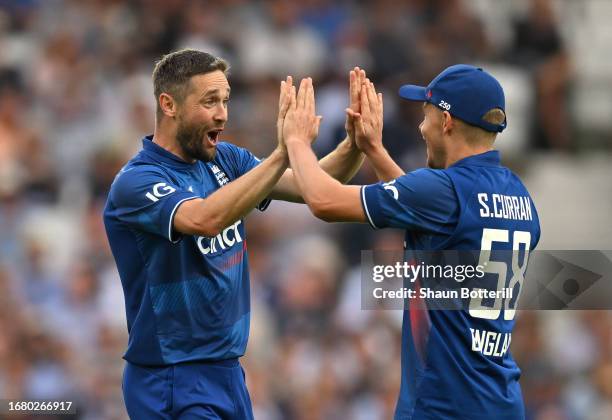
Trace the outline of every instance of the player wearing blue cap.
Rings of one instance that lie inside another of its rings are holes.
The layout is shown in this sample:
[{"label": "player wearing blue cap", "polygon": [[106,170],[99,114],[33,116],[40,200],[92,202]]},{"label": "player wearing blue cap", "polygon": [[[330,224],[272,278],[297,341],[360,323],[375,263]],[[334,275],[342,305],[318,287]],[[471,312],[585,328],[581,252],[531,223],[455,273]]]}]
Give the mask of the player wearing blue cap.
[{"label": "player wearing blue cap", "polygon": [[[244,149],[219,140],[228,117],[227,111],[230,89],[226,75],[228,63],[209,54],[193,50],[183,50],[164,56],[155,67],[153,79],[157,108],[155,134],[142,139],[143,149],[124,166],[113,182],[104,212],[105,228],[124,288],[129,337],[123,381],[124,398],[128,413],[132,419],[250,419],[253,415],[243,371],[237,359],[245,353],[249,333],[250,299],[246,236],[243,219],[256,206],[262,211],[269,199],[302,200],[288,163],[288,154],[280,131],[293,88],[290,77],[281,84],[278,121],[278,146],[263,162]],[[344,182],[351,178],[363,162],[363,155],[348,138],[319,163],[331,176]],[[351,71],[351,91],[357,90],[356,73]]]},{"label": "player wearing blue cap", "polygon": [[[323,220],[368,223],[375,228],[405,228],[406,255],[412,250],[481,250],[479,263],[493,280],[493,288],[511,287],[518,296],[526,268],[528,251],[534,249],[540,237],[539,219],[529,193],[516,175],[501,165],[499,152],[492,149],[496,135],[506,127],[504,92],[496,79],[482,69],[466,65],[456,65],[446,69],[426,87],[406,85],[398,91],[402,98],[423,103],[424,118],[419,128],[427,147],[428,167],[405,174],[392,160],[382,145],[382,95],[376,93],[373,85],[367,80],[361,87],[359,113],[347,108],[347,113],[355,119],[356,141],[375,169],[381,183],[364,186],[344,186],[326,175],[318,165],[309,143],[317,136],[314,100],[293,99],[284,122],[283,133],[296,180],[312,213]],[[501,297],[490,302],[472,299],[464,310],[431,310],[427,300],[408,300],[403,322],[401,387],[395,414],[395,419],[524,419],[524,409],[519,382],[520,371],[508,350],[518,300]],[[493,260],[491,253],[496,250],[520,250],[525,257],[504,261]],[[300,88],[307,88],[308,80]]]}]

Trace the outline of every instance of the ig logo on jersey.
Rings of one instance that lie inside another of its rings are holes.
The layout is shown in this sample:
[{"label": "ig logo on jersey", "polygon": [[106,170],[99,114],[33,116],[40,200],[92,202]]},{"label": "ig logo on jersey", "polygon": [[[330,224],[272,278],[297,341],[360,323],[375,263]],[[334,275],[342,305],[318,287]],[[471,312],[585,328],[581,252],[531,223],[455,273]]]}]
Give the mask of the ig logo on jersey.
[{"label": "ig logo on jersey", "polygon": [[159,201],[159,198],[163,197],[172,193],[176,191],[176,189],[170,186],[163,182],[154,185],[152,192],[147,192],[145,196],[152,201],[155,202]]}]

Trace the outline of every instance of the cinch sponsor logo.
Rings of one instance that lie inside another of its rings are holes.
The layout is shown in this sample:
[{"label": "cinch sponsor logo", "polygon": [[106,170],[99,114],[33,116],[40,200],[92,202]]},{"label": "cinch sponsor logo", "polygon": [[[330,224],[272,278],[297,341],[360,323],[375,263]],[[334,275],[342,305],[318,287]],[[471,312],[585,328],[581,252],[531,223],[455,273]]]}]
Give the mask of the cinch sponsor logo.
[{"label": "cinch sponsor logo", "polygon": [[206,255],[227,249],[231,247],[235,244],[243,241],[238,228],[241,223],[241,220],[239,220],[212,238],[198,236],[196,241],[201,254]]}]

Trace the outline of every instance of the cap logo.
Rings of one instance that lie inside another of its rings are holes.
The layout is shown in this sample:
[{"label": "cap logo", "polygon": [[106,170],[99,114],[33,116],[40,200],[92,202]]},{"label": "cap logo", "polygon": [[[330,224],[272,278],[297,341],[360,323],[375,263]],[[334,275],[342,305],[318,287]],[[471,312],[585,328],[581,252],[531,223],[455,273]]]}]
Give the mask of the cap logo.
[{"label": "cap logo", "polygon": [[441,108],[447,111],[449,111],[451,109],[451,105],[443,100],[437,105]]},{"label": "cap logo", "polygon": [[427,90],[426,95],[426,96],[429,100],[432,96],[432,94],[431,90]]}]

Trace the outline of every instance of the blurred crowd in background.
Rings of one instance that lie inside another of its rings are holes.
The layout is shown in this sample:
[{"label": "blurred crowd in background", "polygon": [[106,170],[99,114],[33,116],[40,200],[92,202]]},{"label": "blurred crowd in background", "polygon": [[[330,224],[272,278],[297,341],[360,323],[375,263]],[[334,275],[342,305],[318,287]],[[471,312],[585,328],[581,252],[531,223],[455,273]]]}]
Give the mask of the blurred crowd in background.
[{"label": "blurred crowd in background", "polygon": [[[117,171],[141,146],[141,137],[153,132],[155,103],[150,77],[154,64],[163,54],[182,47],[197,48],[224,57],[232,64],[229,122],[223,138],[263,156],[273,150],[279,81],[287,75],[314,77],[318,111],[324,118],[315,149],[321,157],[344,137],[344,109],[347,105],[348,70],[359,64],[385,96],[385,146],[406,171],[425,165],[425,153],[419,132],[420,106],[400,102],[395,95],[401,83],[426,83],[446,66],[460,62],[481,65],[499,78],[507,93],[509,129],[497,140],[505,162],[522,176],[534,197],[544,226],[540,249],[610,249],[611,229],[612,62],[611,1],[379,0],[225,1],[151,0],[0,0],[0,398],[74,400],[81,419],[126,419],[120,386],[127,335],[121,284],[106,239],[101,214],[109,187]],[[360,310],[360,249],[402,249],[402,231],[375,231],[364,225],[328,225],[313,218],[305,206],[276,202],[264,213],[247,217],[252,285],[252,330],[244,365],[257,419],[391,419],[399,387],[401,312]],[[524,372],[521,381],[529,419],[612,419],[612,317],[610,312],[540,312],[520,312],[510,349]],[[365,164],[353,183],[375,183],[373,171]]]}]

